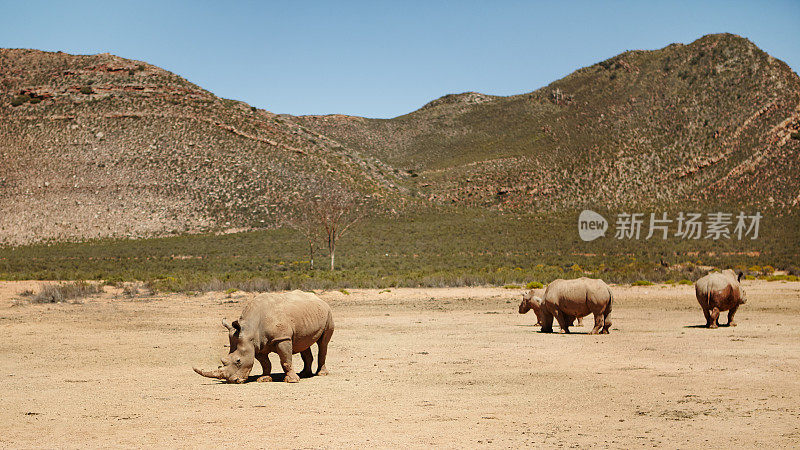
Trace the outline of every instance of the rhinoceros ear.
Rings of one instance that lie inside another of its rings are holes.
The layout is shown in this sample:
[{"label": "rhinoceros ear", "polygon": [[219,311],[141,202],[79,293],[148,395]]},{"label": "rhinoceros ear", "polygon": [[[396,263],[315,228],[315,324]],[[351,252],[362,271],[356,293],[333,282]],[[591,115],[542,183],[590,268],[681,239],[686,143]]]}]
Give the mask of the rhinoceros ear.
[{"label": "rhinoceros ear", "polygon": [[739,271],[737,278],[737,282],[740,282],[743,276],[743,272],[741,271]]},{"label": "rhinoceros ear", "polygon": [[237,332],[241,332],[241,328],[240,324],[237,319],[230,324],[224,319],[222,321],[223,326],[227,329],[230,335],[232,335]]}]

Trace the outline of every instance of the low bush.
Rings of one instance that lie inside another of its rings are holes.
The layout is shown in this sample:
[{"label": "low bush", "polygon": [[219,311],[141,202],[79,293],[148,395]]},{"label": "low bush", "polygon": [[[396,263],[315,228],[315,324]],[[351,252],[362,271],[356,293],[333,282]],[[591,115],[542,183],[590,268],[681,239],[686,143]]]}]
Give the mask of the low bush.
[{"label": "low bush", "polygon": [[48,284],[41,284],[39,293],[33,296],[31,301],[35,303],[59,303],[84,298],[102,292],[101,286],[83,281],[77,281],[70,283]]},{"label": "low bush", "polygon": [[540,282],[536,281],[533,281],[526,284],[526,289],[537,289],[542,288],[545,286]]},{"label": "low bush", "polygon": [[632,286],[650,286],[654,284],[654,283],[651,282],[646,280],[638,280],[634,282],[633,281]]},{"label": "low bush", "polygon": [[800,277],[793,275],[772,275],[766,277],[767,282],[768,281],[800,281]]},{"label": "low bush", "polygon": [[123,283],[122,295],[128,298],[132,298],[144,296],[150,296],[154,294],[154,290],[150,286],[149,284],[140,282],[133,282],[129,283]]},{"label": "low bush", "polygon": [[13,98],[12,99],[10,103],[13,107],[19,106],[29,101],[30,99],[31,98],[25,95],[18,95]]}]

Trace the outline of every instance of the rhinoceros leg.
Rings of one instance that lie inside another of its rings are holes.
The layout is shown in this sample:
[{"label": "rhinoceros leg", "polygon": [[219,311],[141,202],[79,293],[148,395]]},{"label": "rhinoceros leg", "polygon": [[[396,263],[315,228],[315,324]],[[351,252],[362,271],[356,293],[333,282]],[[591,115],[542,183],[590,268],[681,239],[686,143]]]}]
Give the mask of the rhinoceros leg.
[{"label": "rhinoceros leg", "polygon": [[718,307],[714,307],[709,313],[710,317],[710,325],[707,326],[710,328],[718,328],[718,320],[720,312],[719,308]]},{"label": "rhinoceros leg", "polygon": [[570,333],[568,328],[569,324],[568,319],[569,317],[559,310],[555,312],[555,317],[559,325],[561,333]]},{"label": "rhinoceros leg", "polygon": [[712,321],[711,320],[711,316],[708,308],[707,307],[703,307],[703,311],[706,321],[706,327],[711,328]]},{"label": "rhinoceros leg", "polygon": [[610,312],[606,311],[604,314],[604,322],[602,330],[601,329],[600,334],[609,334],[609,330],[612,323],[610,319],[609,318]]},{"label": "rhinoceros leg", "polygon": [[256,380],[259,382],[272,382],[271,373],[271,363],[267,354],[264,355],[257,355],[256,357],[261,365],[263,370],[263,375]]},{"label": "rhinoceros leg", "polygon": [[313,356],[312,352],[310,348],[309,348],[301,352],[301,356],[304,364],[302,371],[298,375],[301,377],[310,377],[313,375],[312,366],[313,360]]},{"label": "rhinoceros leg", "polygon": [[554,316],[548,310],[542,309],[542,316],[541,325],[542,323],[541,332],[544,333],[553,333],[553,322]]},{"label": "rhinoceros leg", "polygon": [[735,326],[737,325],[735,321],[733,319],[739,305],[735,303],[731,308],[728,313],[728,326]]},{"label": "rhinoceros leg", "polygon": [[285,373],[284,382],[297,382],[301,379],[293,369],[292,362],[292,344],[291,340],[286,340],[277,344],[276,351],[280,359],[282,367]]},{"label": "rhinoceros leg", "polygon": [[328,328],[323,334],[317,343],[318,347],[318,364],[317,375],[328,375],[328,371],[326,367],[326,363],[327,347],[333,333],[333,328]]},{"label": "rhinoceros leg", "polygon": [[605,318],[603,313],[594,313],[595,324],[593,328],[589,333],[590,334],[599,334],[602,328],[603,330],[605,323]]}]

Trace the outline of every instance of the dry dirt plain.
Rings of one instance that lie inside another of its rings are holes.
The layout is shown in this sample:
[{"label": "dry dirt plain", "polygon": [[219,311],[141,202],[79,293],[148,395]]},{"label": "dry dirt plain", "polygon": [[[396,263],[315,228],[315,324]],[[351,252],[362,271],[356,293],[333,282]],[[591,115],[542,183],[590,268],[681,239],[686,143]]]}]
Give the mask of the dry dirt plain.
[{"label": "dry dirt plain", "polygon": [[216,367],[228,341],[219,319],[237,317],[247,297],[229,300],[221,292],[197,296],[167,295],[141,299],[116,298],[112,292],[79,304],[34,305],[16,302],[17,293],[37,283],[0,283],[0,443],[5,447],[151,446],[198,447],[236,446],[271,448],[378,447],[653,447],[800,447],[800,283],[746,281],[750,301],[737,314],[738,327],[709,330],[696,327],[704,321],[691,286],[617,287],[611,335],[588,336],[588,326],[571,335],[538,333],[533,314],[518,315],[519,291],[491,288],[361,290],[320,293],[333,307],[337,326],[329,352],[330,376],[304,379],[298,384],[268,383],[224,384],[195,375],[190,366]]}]

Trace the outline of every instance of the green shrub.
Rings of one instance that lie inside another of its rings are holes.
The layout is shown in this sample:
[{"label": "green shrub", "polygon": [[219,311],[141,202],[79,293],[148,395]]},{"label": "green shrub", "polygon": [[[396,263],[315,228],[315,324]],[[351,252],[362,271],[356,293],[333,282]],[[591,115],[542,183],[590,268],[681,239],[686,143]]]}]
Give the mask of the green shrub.
[{"label": "green shrub", "polygon": [[773,275],[771,276],[766,277],[767,282],[768,281],[800,281],[800,277],[793,275]]},{"label": "green shrub", "polygon": [[649,281],[645,280],[638,280],[634,282],[633,281],[632,286],[649,286],[653,285],[653,283]]},{"label": "green shrub", "polygon": [[505,289],[519,289],[523,288],[519,285],[513,284],[503,285],[504,290]]},{"label": "green shrub", "polygon": [[678,282],[679,285],[692,285],[693,283],[693,282],[687,279],[683,279]]},{"label": "green shrub", "polygon": [[536,281],[533,281],[526,284],[526,289],[537,289],[542,288],[545,286],[540,282]]},{"label": "green shrub", "polygon": [[31,98],[25,95],[19,95],[14,97],[11,101],[11,105],[15,107],[23,104],[29,101],[30,99]]},{"label": "green shrub", "polygon": [[338,291],[345,295],[349,295],[351,294],[348,290],[344,289],[341,289]]}]

